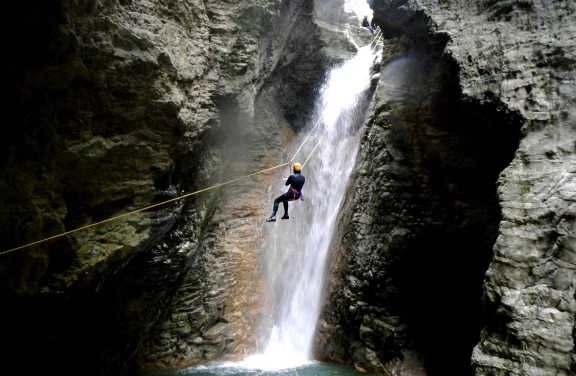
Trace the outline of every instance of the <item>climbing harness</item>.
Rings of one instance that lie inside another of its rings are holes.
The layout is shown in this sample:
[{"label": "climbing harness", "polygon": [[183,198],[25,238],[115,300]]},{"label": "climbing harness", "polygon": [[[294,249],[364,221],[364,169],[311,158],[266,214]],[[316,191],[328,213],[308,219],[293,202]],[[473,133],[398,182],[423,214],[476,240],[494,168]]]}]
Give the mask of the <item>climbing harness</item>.
[{"label": "climbing harness", "polygon": [[[254,172],[250,174],[246,175],[193,192],[149,206],[116,216],[88,225],[84,226],[36,241],[1,252],[0,251],[0,256],[35,245],[63,237],[67,235],[87,229],[141,212],[187,198],[194,195],[237,182],[246,178],[277,169],[281,167],[291,166],[293,161],[325,115],[323,113],[295,153],[293,157],[289,161],[273,167]],[[328,129],[327,127],[311,152],[308,157],[302,165],[302,169],[304,167],[324,137]],[[304,196],[300,195],[301,199]]]},{"label": "climbing harness", "polygon": [[290,188],[289,191],[290,192],[291,190],[292,194],[292,201],[298,200],[301,196],[301,192],[293,188]]}]

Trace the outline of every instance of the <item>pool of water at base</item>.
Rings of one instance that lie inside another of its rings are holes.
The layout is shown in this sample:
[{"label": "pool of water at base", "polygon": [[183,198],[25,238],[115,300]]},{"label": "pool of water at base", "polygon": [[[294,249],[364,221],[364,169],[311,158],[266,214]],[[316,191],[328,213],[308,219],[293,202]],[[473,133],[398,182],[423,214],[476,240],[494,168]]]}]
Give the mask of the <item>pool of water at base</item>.
[{"label": "pool of water at base", "polygon": [[177,369],[161,370],[151,371],[143,374],[142,376],[184,376],[188,375],[193,376],[361,376],[376,376],[376,373],[371,373],[361,372],[351,366],[320,362],[313,362],[292,368],[268,370],[242,367],[234,363],[217,363],[201,366]]}]

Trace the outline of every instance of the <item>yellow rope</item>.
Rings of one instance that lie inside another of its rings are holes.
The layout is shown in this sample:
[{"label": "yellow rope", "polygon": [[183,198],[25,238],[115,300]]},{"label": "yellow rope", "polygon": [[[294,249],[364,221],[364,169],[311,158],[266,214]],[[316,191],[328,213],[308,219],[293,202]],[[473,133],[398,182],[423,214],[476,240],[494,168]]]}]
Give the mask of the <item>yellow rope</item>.
[{"label": "yellow rope", "polygon": [[[374,39],[371,43],[370,45],[371,47],[371,51],[373,54],[376,49],[377,49],[379,41],[383,34],[382,33],[380,29],[379,31]],[[374,43],[375,41],[374,48],[373,50],[372,48],[372,43]]]},{"label": "yellow rope", "polygon": [[382,31],[379,27],[378,30],[371,43],[370,42],[371,46],[376,40],[377,39],[381,36],[382,32]]},{"label": "yellow rope", "polygon": [[316,149],[324,137],[328,130],[328,126],[325,131],[323,133],[319,140],[313,149],[308,157],[302,165],[302,169],[304,167]]},{"label": "yellow rope", "polygon": [[290,161],[291,162],[293,161],[296,156],[302,148],[310,136],[324,116],[324,114],[322,114],[322,115],[318,120],[312,129],[304,140],[301,145],[296,152]]},{"label": "yellow rope", "polygon": [[[324,137],[328,130],[328,126],[325,131],[323,133],[321,137],[311,152],[308,157],[302,165],[302,169],[304,167]],[[382,34],[380,29],[379,31],[370,45],[375,41],[376,41],[376,46]],[[306,142],[306,141],[316,126],[315,126],[310,133],[304,142]],[[320,120],[315,124],[317,125]],[[304,143],[303,143],[301,147],[300,147],[301,149]],[[323,115],[320,119],[322,119]],[[372,49],[371,50],[373,53]],[[300,150],[299,148],[298,151]]]},{"label": "yellow rope", "polygon": [[34,245],[65,236],[75,232],[90,228],[98,225],[118,219],[140,212],[176,201],[213,189],[236,182],[243,179],[259,174],[279,168],[287,165],[290,162],[287,162],[276,166],[255,172],[223,183],[221,183],[172,199],[136,210],[120,215],[95,223],[72,230],[34,242],[18,247],[6,251],[0,252],[0,256],[18,250]]}]

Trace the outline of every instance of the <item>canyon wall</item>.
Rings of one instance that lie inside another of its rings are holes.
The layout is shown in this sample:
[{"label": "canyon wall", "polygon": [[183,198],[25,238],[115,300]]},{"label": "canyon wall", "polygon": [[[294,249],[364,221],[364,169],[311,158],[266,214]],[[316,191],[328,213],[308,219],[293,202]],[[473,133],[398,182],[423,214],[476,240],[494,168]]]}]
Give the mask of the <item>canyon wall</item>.
[{"label": "canyon wall", "polygon": [[[316,357],[380,372],[474,375],[568,375],[574,372],[574,242],[575,58],[575,5],[570,1],[516,0],[467,1],[368,0],[385,38],[379,83],[364,130],[362,145],[335,236],[333,273],[316,340]],[[9,56],[1,61],[4,124],[0,141],[0,252],[161,202],[284,162],[287,144],[308,119],[318,84],[328,66],[354,53],[356,44],[370,42],[371,34],[343,9],[343,1],[205,0],[156,2],[144,0],[37,0],[16,6],[2,26]],[[264,174],[0,256],[1,329],[7,369],[17,367],[27,373],[127,374],[146,369],[197,364],[216,359],[238,359],[257,350],[256,321],[268,312],[270,301],[259,270],[260,228],[271,207],[269,185],[278,175]]]},{"label": "canyon wall", "polygon": [[[8,42],[9,58],[3,60],[4,136],[0,138],[1,161],[0,168],[0,252],[136,210],[281,163],[284,145],[304,123],[312,107],[315,90],[328,66],[354,52],[354,47],[337,27],[326,28],[315,18],[313,1],[184,1],[156,2],[144,0],[53,0],[19,4],[2,31],[13,36]],[[2,255],[0,266],[0,291],[5,307],[0,316],[8,363],[29,372],[121,374],[141,369],[195,364],[222,357],[239,358],[256,349],[254,324],[259,316],[261,284],[258,261],[259,227],[269,208],[265,199],[271,175],[266,174],[137,213]],[[327,41],[337,42],[341,49],[326,48]]]},{"label": "canyon wall", "polygon": [[371,0],[375,18],[385,35],[384,58],[372,116],[367,121],[360,157],[347,193],[335,248],[336,258],[329,296],[320,321],[316,356],[350,364],[369,370],[411,374],[506,375],[568,375],[574,373],[574,197],[575,109],[574,94],[576,39],[574,3],[563,1],[403,1]]}]

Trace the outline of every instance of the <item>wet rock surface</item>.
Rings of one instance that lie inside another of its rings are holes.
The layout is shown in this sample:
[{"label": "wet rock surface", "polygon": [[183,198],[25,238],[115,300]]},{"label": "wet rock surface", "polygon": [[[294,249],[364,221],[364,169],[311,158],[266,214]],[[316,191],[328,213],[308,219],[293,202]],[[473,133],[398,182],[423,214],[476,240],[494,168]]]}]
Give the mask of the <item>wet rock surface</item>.
[{"label": "wet rock surface", "polygon": [[[170,366],[192,365],[218,359],[239,360],[255,351],[257,333],[255,328],[261,313],[261,292],[264,288],[259,265],[259,253],[263,221],[270,208],[261,198],[267,195],[266,190],[275,175],[257,175],[223,188],[214,204],[213,212],[202,231],[203,239],[200,252],[194,266],[187,272],[175,299],[162,319],[152,330],[140,350],[141,363],[147,368],[159,368]],[[266,86],[255,102],[255,115],[251,122],[248,140],[239,143],[239,133],[234,131],[235,137],[224,142],[227,146],[220,149],[235,150],[234,157],[237,162],[230,165],[223,175],[231,178],[269,167],[278,163],[277,156],[270,153],[270,149],[280,151],[287,135],[294,134],[289,124],[282,116],[275,97],[277,88],[272,84]],[[237,117],[229,126],[236,126]]]},{"label": "wet rock surface", "polygon": [[345,202],[341,237],[337,243],[336,275],[319,328],[318,347],[322,356],[372,370],[397,370],[389,360],[407,358],[401,351],[412,348],[424,357],[420,360],[429,374],[444,374],[509,375],[567,375],[573,373],[574,331],[574,271],[570,259],[570,241],[574,227],[572,214],[574,137],[573,96],[575,39],[574,28],[574,5],[568,2],[512,1],[477,2],[387,1],[371,1],[378,23],[386,36],[383,65],[373,117],[369,118],[356,172]]},{"label": "wet rock surface", "polygon": [[[334,274],[317,335],[317,358],[357,365],[359,369],[405,375],[437,374],[516,375],[569,375],[574,373],[574,155],[575,8],[570,1],[369,1],[385,37],[382,71],[373,78],[378,85],[335,241]],[[166,200],[280,163],[284,146],[309,116],[316,86],[327,66],[345,58],[373,36],[347,13],[333,11],[343,5],[336,1],[282,1],[113,1],[37,0],[19,4],[2,27],[10,57],[2,60],[3,135],[0,140],[0,252]],[[258,262],[261,220],[269,213],[269,174],[259,176],[0,257],[1,331],[7,347],[5,369],[15,364],[26,373],[128,374],[137,370],[196,364],[215,359],[239,359],[256,348],[256,324],[266,305]]]},{"label": "wet rock surface", "polygon": [[[314,91],[327,66],[348,56],[355,48],[342,33],[324,31],[314,20],[312,1],[177,1],[160,3],[147,1],[83,1],[52,0],[19,5],[11,21],[3,24],[5,34],[17,27],[26,30],[8,42],[13,55],[2,62],[7,137],[1,137],[0,192],[3,198],[0,213],[0,251],[93,223],[278,164],[284,143],[301,127],[311,108]],[[222,357],[239,358],[254,349],[262,283],[257,260],[260,222],[269,208],[264,199],[270,175],[260,175],[225,187],[116,220],[2,256],[0,279],[2,299],[8,308],[0,314],[4,341],[12,343],[6,357],[30,372],[58,371],[63,374],[123,374],[142,369],[195,364]],[[326,36],[345,48],[325,51]],[[37,362],[28,362],[22,348],[34,354]]]}]

